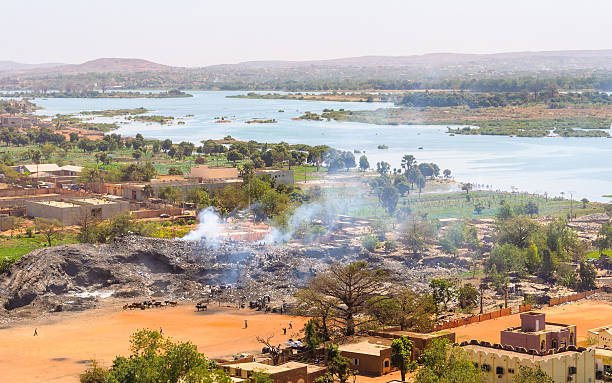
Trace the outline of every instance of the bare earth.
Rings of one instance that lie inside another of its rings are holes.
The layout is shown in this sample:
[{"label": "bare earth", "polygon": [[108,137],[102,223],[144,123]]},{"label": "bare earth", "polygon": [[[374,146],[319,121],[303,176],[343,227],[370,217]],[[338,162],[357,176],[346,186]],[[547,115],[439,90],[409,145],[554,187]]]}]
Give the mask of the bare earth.
[{"label": "bare earth", "polygon": [[[0,379],[3,383],[22,382],[78,382],[78,376],[88,365],[88,360],[96,359],[105,367],[109,366],[116,355],[128,355],[129,335],[141,328],[163,329],[163,334],[177,340],[191,340],[201,352],[212,358],[225,357],[240,352],[259,352],[262,346],[256,341],[256,336],[267,337],[274,334],[273,343],[284,343],[290,338],[299,338],[298,331],[303,328],[304,318],[275,314],[265,314],[248,309],[214,308],[206,312],[196,312],[193,305],[186,303],[177,307],[144,310],[124,311],[117,305],[85,312],[60,314],[51,321],[38,321],[0,329]],[[287,335],[283,337],[283,327],[288,327],[289,321],[293,321],[293,330],[288,330]],[[248,328],[244,329],[244,319],[248,319]],[[32,336],[36,327],[39,336]]]},{"label": "bare earth", "polygon": [[[577,340],[579,345],[586,345],[587,335],[588,330],[605,325],[612,324],[612,305],[608,302],[589,300],[537,310],[546,313],[546,321],[567,324],[575,324],[577,327]],[[512,326],[520,326],[520,318],[518,314],[505,317],[460,327],[455,329],[456,337],[457,342],[468,341],[472,339],[488,341],[494,343],[499,343],[500,339],[500,331]]]}]

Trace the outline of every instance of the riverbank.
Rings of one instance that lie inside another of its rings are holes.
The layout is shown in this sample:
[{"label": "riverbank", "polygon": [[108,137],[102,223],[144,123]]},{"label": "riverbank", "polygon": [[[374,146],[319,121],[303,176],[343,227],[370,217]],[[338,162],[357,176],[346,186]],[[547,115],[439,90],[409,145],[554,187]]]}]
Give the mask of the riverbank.
[{"label": "riverbank", "polygon": [[296,119],[319,121],[330,120],[362,123],[378,125],[460,125],[456,128],[448,128],[448,133],[455,134],[516,136],[527,137],[545,137],[551,135],[570,137],[609,137],[608,130],[612,121],[612,108],[601,106],[573,106],[554,110],[549,109],[543,104],[536,105],[480,108],[458,107],[415,107],[381,108],[375,110],[359,111],[340,109],[327,109],[320,113],[307,112]]}]

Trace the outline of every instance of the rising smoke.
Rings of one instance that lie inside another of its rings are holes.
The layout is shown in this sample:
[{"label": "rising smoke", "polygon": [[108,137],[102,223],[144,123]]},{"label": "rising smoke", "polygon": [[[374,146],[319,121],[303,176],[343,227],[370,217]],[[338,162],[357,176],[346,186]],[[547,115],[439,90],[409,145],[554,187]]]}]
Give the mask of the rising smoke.
[{"label": "rising smoke", "polygon": [[198,223],[195,229],[183,237],[182,240],[188,240],[201,241],[206,245],[212,247],[216,247],[221,243],[222,228],[219,215],[215,212],[212,206],[201,210],[198,216]]}]

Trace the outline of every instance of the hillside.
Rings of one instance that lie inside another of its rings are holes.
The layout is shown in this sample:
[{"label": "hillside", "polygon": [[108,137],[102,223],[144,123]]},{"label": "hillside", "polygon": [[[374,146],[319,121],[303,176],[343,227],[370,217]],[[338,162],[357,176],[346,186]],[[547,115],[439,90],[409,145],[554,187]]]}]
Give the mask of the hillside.
[{"label": "hillside", "polygon": [[25,68],[12,70],[2,73],[2,75],[9,76],[20,76],[33,77],[53,75],[71,75],[89,73],[134,73],[141,72],[164,71],[173,69],[173,67],[168,66],[141,59],[125,58],[102,58],[93,60],[80,64],[66,64],[50,67],[39,67],[31,69]]}]

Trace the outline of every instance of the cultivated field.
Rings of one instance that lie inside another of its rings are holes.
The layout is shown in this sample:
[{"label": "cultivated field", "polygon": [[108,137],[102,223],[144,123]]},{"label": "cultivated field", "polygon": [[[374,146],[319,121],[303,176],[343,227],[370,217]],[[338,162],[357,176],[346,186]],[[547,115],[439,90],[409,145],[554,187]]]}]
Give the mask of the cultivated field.
[{"label": "cultivated field", "polygon": [[[274,334],[273,344],[284,343],[290,338],[299,338],[298,331],[303,328],[304,319],[285,315],[262,313],[247,309],[213,308],[206,312],[196,312],[194,306],[186,303],[177,307],[143,310],[121,310],[121,304],[85,312],[60,314],[51,321],[38,321],[22,322],[17,326],[0,328],[0,369],[3,382],[78,382],[78,376],[88,365],[88,360],[96,359],[105,367],[109,367],[116,355],[128,355],[129,335],[142,328],[163,329],[163,334],[177,340],[189,340],[196,344],[201,352],[212,358],[225,357],[241,352],[261,352],[262,345],[256,341],[256,336],[268,337]],[[293,330],[288,330],[284,337],[282,327],[288,327],[289,320],[293,322]],[[248,328],[244,329],[244,319],[248,319]],[[36,327],[39,336],[32,336]]]}]

